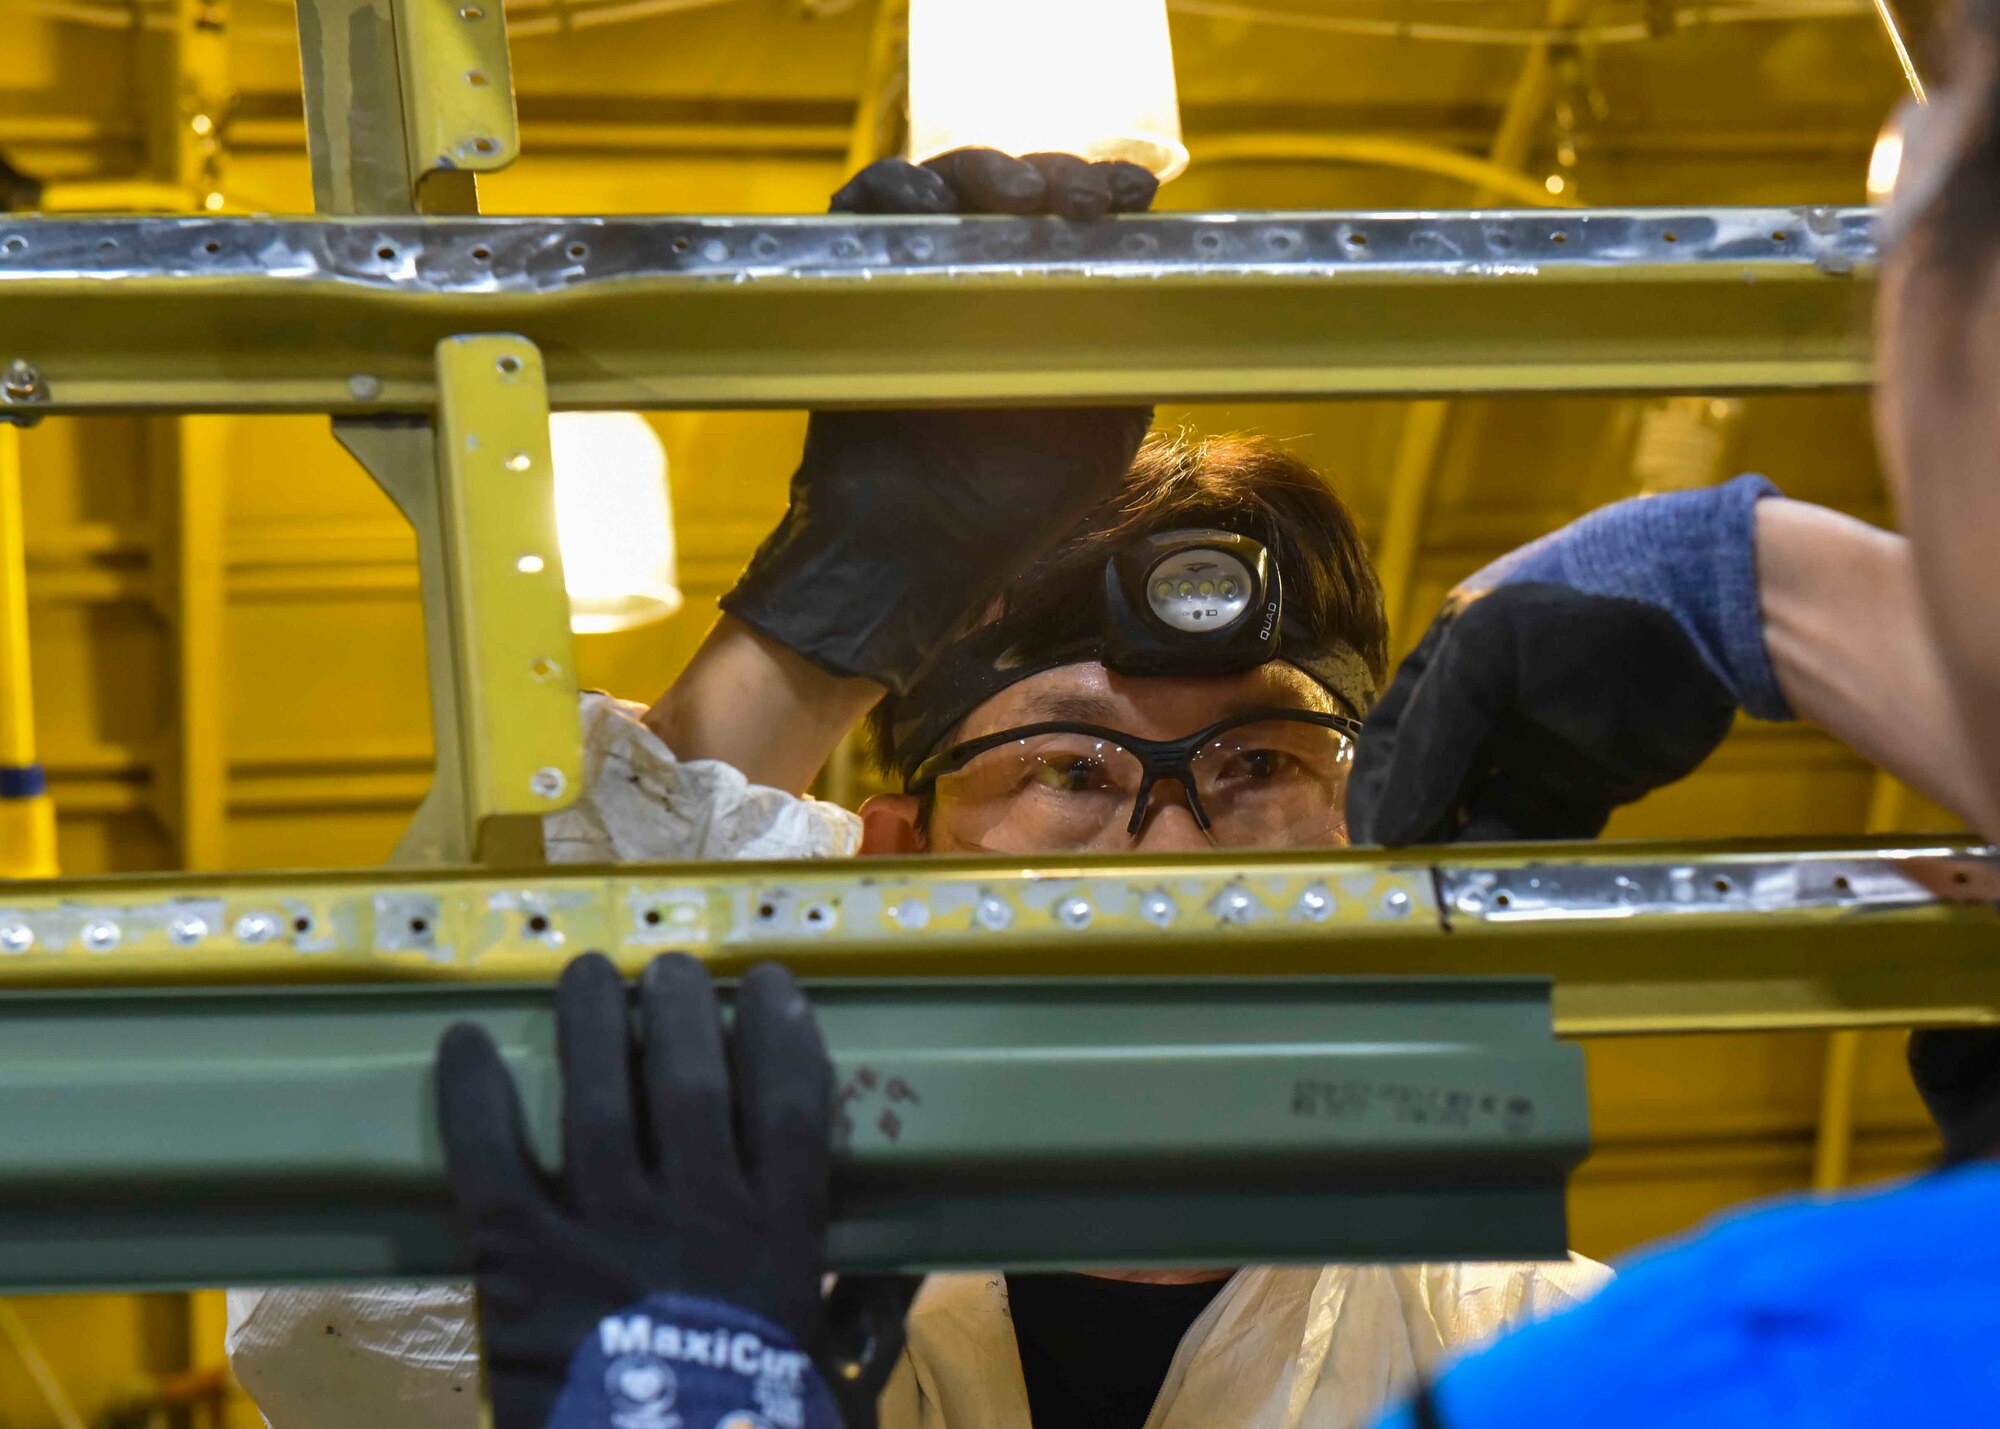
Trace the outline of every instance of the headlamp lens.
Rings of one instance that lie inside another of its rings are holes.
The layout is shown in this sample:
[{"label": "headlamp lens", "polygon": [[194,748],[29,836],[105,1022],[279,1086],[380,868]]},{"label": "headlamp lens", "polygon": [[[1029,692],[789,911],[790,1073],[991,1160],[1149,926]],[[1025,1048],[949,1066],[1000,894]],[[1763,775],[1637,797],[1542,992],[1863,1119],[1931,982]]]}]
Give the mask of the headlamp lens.
[{"label": "headlamp lens", "polygon": [[1218,633],[1232,628],[1249,611],[1253,593],[1253,576],[1244,562],[1226,551],[1195,548],[1174,552],[1156,563],[1147,574],[1146,585],[1149,608],[1163,623],[1175,630],[1188,633]]}]

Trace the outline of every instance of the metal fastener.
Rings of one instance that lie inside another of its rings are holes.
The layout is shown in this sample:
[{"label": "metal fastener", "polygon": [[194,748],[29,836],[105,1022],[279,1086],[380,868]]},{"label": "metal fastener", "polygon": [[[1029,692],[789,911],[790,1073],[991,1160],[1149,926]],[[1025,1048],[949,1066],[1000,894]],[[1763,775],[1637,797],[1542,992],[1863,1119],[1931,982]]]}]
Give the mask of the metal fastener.
[{"label": "metal fastener", "polygon": [[1169,926],[1178,915],[1178,907],[1171,896],[1162,891],[1155,890],[1142,896],[1139,902],[1140,915],[1144,920],[1157,927]]},{"label": "metal fastener", "polygon": [[1302,892],[1297,903],[1297,913],[1307,921],[1320,922],[1331,916],[1334,908],[1334,900],[1330,892],[1320,885],[1315,884]]},{"label": "metal fastener", "polygon": [[250,913],[238,918],[234,928],[235,938],[240,942],[253,945],[271,941],[280,932],[278,920],[274,916],[264,913]]},{"label": "metal fastener", "polygon": [[891,918],[901,927],[912,929],[921,929],[929,923],[930,911],[927,905],[915,898],[905,900],[891,909]]},{"label": "metal fastener", "polygon": [[170,920],[167,932],[170,940],[180,946],[189,946],[199,942],[208,935],[209,929],[204,920],[192,914],[181,914]]},{"label": "metal fastener", "polygon": [[1012,907],[1003,899],[995,895],[988,894],[981,897],[974,909],[974,920],[978,926],[990,931],[1003,931],[1012,925],[1014,915]]},{"label": "metal fastener", "polygon": [[1056,913],[1058,920],[1066,926],[1075,929],[1079,929],[1089,924],[1093,915],[1094,909],[1090,901],[1084,897],[1078,896],[1063,901],[1057,906]]},{"label": "metal fastener", "polygon": [[108,920],[99,919],[86,922],[81,931],[81,939],[85,946],[93,951],[107,951],[116,947],[122,939],[122,933],[117,924]]},{"label": "metal fastener", "polygon": [[37,368],[24,360],[14,359],[0,376],[0,393],[9,403],[22,403],[45,400],[47,395],[42,376]]},{"label": "metal fastener", "polygon": [[1223,890],[1211,904],[1211,910],[1225,925],[1241,925],[1254,921],[1263,911],[1260,902],[1248,890],[1238,887],[1231,887]]},{"label": "metal fastener", "polygon": [[1394,917],[1403,917],[1409,913],[1411,901],[1409,893],[1405,890],[1398,888],[1387,891],[1382,900],[1382,906],[1385,912]]},{"label": "metal fastener", "polygon": [[371,401],[380,396],[383,387],[380,379],[371,374],[359,373],[348,377],[347,385],[350,396],[357,401]]},{"label": "metal fastener", "polygon": [[24,924],[10,922],[5,924],[0,924],[0,952],[15,954],[25,953],[33,947],[35,939],[33,931]]},{"label": "metal fastener", "polygon": [[567,788],[566,778],[562,771],[553,767],[543,767],[535,772],[531,779],[531,791],[541,798],[552,800],[561,797]]}]

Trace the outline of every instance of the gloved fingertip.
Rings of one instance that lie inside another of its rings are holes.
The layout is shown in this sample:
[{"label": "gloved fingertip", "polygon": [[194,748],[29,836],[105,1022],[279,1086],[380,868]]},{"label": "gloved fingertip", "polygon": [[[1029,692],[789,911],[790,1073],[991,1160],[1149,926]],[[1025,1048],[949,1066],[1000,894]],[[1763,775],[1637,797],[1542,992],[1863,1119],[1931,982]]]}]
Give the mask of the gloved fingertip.
[{"label": "gloved fingertip", "polygon": [[832,196],[828,210],[833,213],[880,214],[947,214],[957,211],[957,198],[950,186],[938,173],[900,158],[879,160],[860,171]]},{"label": "gloved fingertip", "polygon": [[1112,194],[1107,180],[1093,165],[1073,154],[1061,153],[1039,153],[1026,156],[1022,161],[1034,167],[1043,177],[1049,211],[1068,221],[1090,221],[1104,216],[1112,208]]},{"label": "gloved fingertip", "polygon": [[648,995],[687,995],[691,993],[712,995],[712,979],[704,963],[689,953],[675,951],[658,955],[648,963],[641,976],[642,987]]},{"label": "gloved fingertip", "polygon": [[566,964],[558,978],[558,992],[572,988],[579,990],[601,988],[607,984],[621,982],[622,978],[616,966],[609,957],[600,951],[592,950],[579,954]]},{"label": "gloved fingertip", "polygon": [[952,151],[927,161],[922,167],[932,170],[959,196],[959,211],[1025,215],[1044,211],[1048,202],[1047,185],[1042,175],[1032,164],[993,149],[970,148]]},{"label": "gloved fingertip", "polygon": [[1139,165],[1124,160],[1105,160],[1094,164],[1093,168],[1109,191],[1111,203],[1110,212],[1129,213],[1147,211],[1159,189],[1159,181],[1151,172]]}]

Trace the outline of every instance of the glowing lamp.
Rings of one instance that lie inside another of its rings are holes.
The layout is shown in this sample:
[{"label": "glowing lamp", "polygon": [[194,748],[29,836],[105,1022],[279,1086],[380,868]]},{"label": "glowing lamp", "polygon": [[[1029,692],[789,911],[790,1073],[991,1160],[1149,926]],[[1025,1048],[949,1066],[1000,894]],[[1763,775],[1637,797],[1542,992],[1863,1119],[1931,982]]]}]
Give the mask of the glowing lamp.
[{"label": "glowing lamp", "polygon": [[911,0],[909,23],[909,156],[917,162],[960,147],[986,146],[1017,155],[1058,151],[1138,163],[1164,182],[1182,173],[1189,159],[1181,134],[1165,0]]},{"label": "glowing lamp", "polygon": [[637,413],[564,413],[552,414],[550,424],[558,530],[573,631],[584,634],[624,630],[672,615],[684,603],[677,581],[677,562],[665,448],[651,426]]}]

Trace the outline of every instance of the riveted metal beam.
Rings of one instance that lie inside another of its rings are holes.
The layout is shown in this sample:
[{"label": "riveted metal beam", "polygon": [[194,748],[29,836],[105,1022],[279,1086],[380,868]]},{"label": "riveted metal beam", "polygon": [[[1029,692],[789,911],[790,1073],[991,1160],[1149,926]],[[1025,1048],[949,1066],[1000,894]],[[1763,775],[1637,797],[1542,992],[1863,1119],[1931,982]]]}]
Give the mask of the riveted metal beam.
[{"label": "riveted metal beam", "polygon": [[345,414],[429,411],[436,405],[435,344],[463,332],[519,332],[544,352],[551,406],[624,408],[981,403],[1482,392],[1735,390],[1859,386],[1868,380],[1872,247],[1866,210],[1738,210],[1547,213],[1149,216],[1078,225],[1026,219],[906,219],[20,220],[0,225],[0,358],[28,360],[44,379],[37,410],[319,410]]},{"label": "riveted metal beam", "polygon": [[55,880],[0,889],[0,986],[545,979],[575,952],[599,948],[633,970],[660,951],[687,949],[728,973],[772,957],[814,976],[1504,975],[1553,977],[1557,1029],[1568,1035],[2000,1023],[2000,861],[1990,849],[1951,845],[1885,849],[1856,845],[1461,847],[1436,864],[1414,851],[1332,850],[1074,861],[1037,867],[991,858],[544,869],[513,875],[447,870],[189,879]]},{"label": "riveted metal beam", "polygon": [[[1588,1142],[1581,1053],[1551,1039],[1546,984],[1528,980],[1071,981],[1056,998],[1041,984],[977,981],[807,984],[834,1059],[839,1090],[832,1264],[842,1269],[1557,1257],[1566,1249],[1562,1185]],[[428,1071],[440,1033],[454,1019],[475,1018],[491,1031],[522,1083],[529,1130],[546,1154],[557,1146],[552,994],[547,985],[7,993],[0,1005],[0,1289],[463,1275],[467,1260],[449,1228]]]}]

